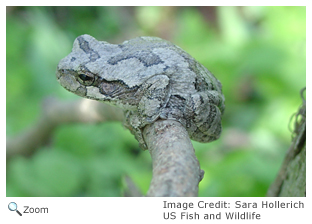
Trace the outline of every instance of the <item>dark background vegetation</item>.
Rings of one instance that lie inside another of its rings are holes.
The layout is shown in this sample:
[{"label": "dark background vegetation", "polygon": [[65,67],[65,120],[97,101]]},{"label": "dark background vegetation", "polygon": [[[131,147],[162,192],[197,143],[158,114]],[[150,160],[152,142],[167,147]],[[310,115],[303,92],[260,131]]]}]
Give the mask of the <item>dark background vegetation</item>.
[{"label": "dark background vegetation", "polygon": [[[306,85],[306,11],[305,7],[7,7],[6,38],[6,127],[7,138],[13,138],[35,122],[41,111],[41,104],[44,99],[51,96],[66,100],[80,98],[64,90],[56,81],[55,72],[58,61],[69,53],[74,39],[79,35],[87,33],[101,40],[116,43],[138,36],[157,36],[171,41],[185,50],[211,71],[223,83],[223,90],[226,100],[226,109],[223,120],[223,134],[218,141],[206,144],[194,142],[194,147],[205,176],[199,187],[199,196],[264,196],[269,186],[276,176],[291,139],[291,134],[288,128],[289,119],[302,103],[298,92]],[[125,175],[129,175],[145,195],[149,186],[152,173],[151,159],[148,152],[140,150],[134,137],[119,123],[105,123],[96,125],[77,124],[59,127],[48,144],[30,157],[16,156],[7,163],[7,196],[122,196],[125,185]]]}]

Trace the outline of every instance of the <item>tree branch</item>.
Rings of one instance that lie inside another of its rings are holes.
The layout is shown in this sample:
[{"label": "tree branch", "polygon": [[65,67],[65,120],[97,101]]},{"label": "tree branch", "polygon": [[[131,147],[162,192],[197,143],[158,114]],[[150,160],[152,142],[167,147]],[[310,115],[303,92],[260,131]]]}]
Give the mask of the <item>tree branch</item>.
[{"label": "tree branch", "polygon": [[267,197],[274,197],[291,196],[304,197],[306,194],[306,101],[303,95],[305,88],[301,90],[302,105],[299,109],[297,113],[292,116],[290,122],[291,122],[293,117],[295,117],[295,121],[294,123],[295,129],[293,132],[293,137],[292,144],[289,148],[279,172],[275,180],[270,187],[267,193]]},{"label": "tree branch", "polygon": [[195,152],[190,139],[186,130],[179,122],[171,120],[159,120],[144,128],[144,137],[153,161],[153,176],[150,187],[146,196],[197,196],[198,192],[198,184],[203,177],[204,171],[200,170],[199,163],[195,155]]},{"label": "tree branch", "polygon": [[7,138],[6,149],[6,158],[8,159],[17,154],[25,155],[27,156],[32,154],[38,148],[46,143],[49,139],[56,127],[63,124],[74,123],[95,123],[107,121],[123,121],[123,114],[122,110],[116,107],[113,107],[106,104],[91,100],[85,99],[74,101],[70,101],[62,102],[53,98],[48,98],[43,104],[43,110],[37,122],[27,130],[15,137]]}]

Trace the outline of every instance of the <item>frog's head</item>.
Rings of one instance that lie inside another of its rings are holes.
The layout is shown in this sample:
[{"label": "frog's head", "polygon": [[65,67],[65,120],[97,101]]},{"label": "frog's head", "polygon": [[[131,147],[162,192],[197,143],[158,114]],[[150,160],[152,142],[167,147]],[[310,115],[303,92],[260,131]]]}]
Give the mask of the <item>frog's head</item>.
[{"label": "frog's head", "polygon": [[94,38],[88,35],[81,35],[75,39],[71,53],[60,61],[57,67],[56,76],[58,81],[65,89],[78,95],[87,98],[100,101],[105,101],[117,105],[123,104],[123,101],[128,97],[135,95],[136,88],[129,89],[121,80],[115,80],[111,78],[110,79],[102,75],[101,72],[106,61],[113,55],[118,54],[120,50],[117,45],[110,44],[103,41],[98,41]]}]

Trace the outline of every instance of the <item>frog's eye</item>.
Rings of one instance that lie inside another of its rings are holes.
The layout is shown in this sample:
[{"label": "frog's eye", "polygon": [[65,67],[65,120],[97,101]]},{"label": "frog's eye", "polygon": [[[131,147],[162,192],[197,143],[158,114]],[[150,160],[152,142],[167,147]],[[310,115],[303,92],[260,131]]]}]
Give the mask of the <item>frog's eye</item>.
[{"label": "frog's eye", "polygon": [[82,84],[86,86],[88,86],[92,85],[95,79],[95,76],[91,73],[82,73],[78,74],[78,81]]}]

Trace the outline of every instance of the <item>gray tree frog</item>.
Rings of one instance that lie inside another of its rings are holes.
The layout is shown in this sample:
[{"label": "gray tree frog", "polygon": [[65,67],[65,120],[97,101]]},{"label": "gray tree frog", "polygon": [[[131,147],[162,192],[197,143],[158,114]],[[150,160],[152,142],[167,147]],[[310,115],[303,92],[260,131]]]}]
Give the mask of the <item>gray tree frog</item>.
[{"label": "gray tree frog", "polygon": [[139,37],[129,40],[117,45],[98,40],[87,34],[79,36],[75,39],[71,53],[59,62],[56,73],[57,80],[67,90],[83,97],[113,104],[123,109],[125,115],[124,124],[134,135],[145,150],[146,146],[142,133],[145,126],[154,122],[158,119],[172,119],[181,123],[186,129],[191,139],[201,142],[209,142],[219,138],[221,131],[221,118],[225,107],[221,84],[214,75],[181,48],[165,40],[155,37]]}]

